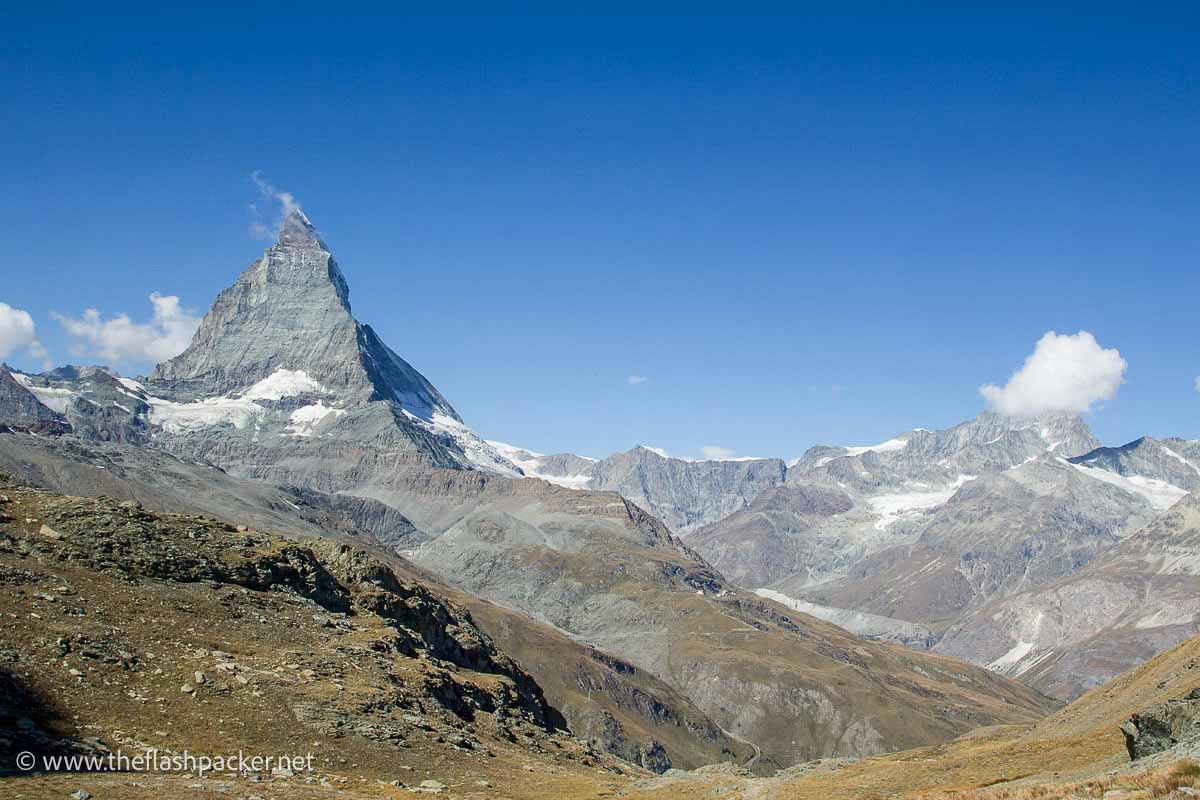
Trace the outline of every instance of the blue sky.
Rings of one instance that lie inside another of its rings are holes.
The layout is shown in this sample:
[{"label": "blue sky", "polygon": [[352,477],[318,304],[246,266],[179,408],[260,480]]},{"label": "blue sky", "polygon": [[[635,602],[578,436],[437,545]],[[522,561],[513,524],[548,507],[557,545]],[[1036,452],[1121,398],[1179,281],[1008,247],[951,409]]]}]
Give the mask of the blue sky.
[{"label": "blue sky", "polygon": [[[981,385],[1006,382],[1046,332],[1089,332],[1128,364],[1116,395],[1096,402],[1087,419],[1109,444],[1146,434],[1200,437],[1197,307],[1200,299],[1200,18],[1167,6],[1109,15],[1092,3],[1060,12],[863,6],[854,12],[775,18],[338,18],[328,4],[181,13],[152,9],[96,18],[94,5],[26,16],[9,11],[0,34],[0,206],[5,233],[1,301],[29,313],[53,362],[81,361],[53,312],[78,319],[86,308],[148,320],[151,291],[174,296],[199,313],[267,244],[251,235],[253,202],[268,223],[279,213],[250,180],[255,170],[296,198],[330,244],[350,282],[355,313],[431,379],[480,433],[540,450],[604,454],[642,442],[688,457],[717,445],[743,455],[796,456],[814,442],[868,444],[915,426],[944,427],[982,411]],[[23,348],[8,357],[30,370],[43,360]],[[122,372],[145,372],[149,363],[119,363]]]}]

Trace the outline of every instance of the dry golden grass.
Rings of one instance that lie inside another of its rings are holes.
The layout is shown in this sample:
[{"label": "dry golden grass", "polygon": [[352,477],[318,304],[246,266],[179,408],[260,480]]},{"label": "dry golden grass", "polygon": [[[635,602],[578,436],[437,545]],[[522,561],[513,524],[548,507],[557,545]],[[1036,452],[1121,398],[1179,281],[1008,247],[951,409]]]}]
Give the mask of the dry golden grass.
[{"label": "dry golden grass", "polygon": [[1108,792],[1121,792],[1120,797],[1130,800],[1141,798],[1169,798],[1182,787],[1194,787],[1200,784],[1200,765],[1192,761],[1180,761],[1169,767],[1128,775],[1114,776],[1067,784],[1044,784],[969,791],[926,792],[910,795],[910,800],[1032,800],[1066,800],[1070,798],[1104,798]]}]

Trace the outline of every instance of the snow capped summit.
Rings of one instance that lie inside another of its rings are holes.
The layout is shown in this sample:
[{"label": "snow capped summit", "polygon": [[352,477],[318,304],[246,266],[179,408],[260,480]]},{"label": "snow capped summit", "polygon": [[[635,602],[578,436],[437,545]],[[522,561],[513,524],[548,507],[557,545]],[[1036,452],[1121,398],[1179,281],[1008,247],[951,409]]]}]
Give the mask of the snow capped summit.
[{"label": "snow capped summit", "polygon": [[467,427],[455,409],[424,376],[383,343],[372,327],[356,320],[351,311],[349,285],[329,249],[303,211],[292,209],[284,217],[276,243],[219,295],[185,352],[157,366],[147,382],[153,419],[169,434],[213,437],[241,431],[257,446],[273,437],[317,441],[330,436],[359,441],[396,440],[396,446],[421,452],[436,465],[475,467],[516,477],[521,472]]}]

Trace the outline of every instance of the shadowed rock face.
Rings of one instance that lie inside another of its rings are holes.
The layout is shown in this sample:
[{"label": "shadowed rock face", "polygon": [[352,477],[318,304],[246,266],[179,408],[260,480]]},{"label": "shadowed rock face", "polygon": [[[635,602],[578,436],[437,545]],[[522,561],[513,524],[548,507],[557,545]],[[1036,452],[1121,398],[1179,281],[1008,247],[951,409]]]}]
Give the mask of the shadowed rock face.
[{"label": "shadowed rock face", "polygon": [[1200,491],[1200,442],[1174,438],[1160,440],[1149,437],[1143,437],[1120,447],[1102,447],[1070,460],[1073,464],[1104,470],[1121,476],[1157,480],[1190,492]]},{"label": "shadowed rock face", "polygon": [[11,430],[38,433],[63,433],[69,429],[65,416],[54,411],[41,403],[28,388],[17,380],[6,365],[0,367],[0,427]]},{"label": "shadowed rock face", "polygon": [[1181,744],[1192,744],[1200,742],[1200,689],[1195,689],[1184,697],[1151,707],[1134,715],[1122,727],[1128,753],[1131,759],[1135,760],[1164,751]]},{"label": "shadowed rock face", "polygon": [[[67,365],[42,375],[19,374],[12,377],[43,406],[47,408],[76,435],[83,439],[106,442],[143,443],[149,439],[150,427],[148,420],[149,407],[142,392],[124,384],[108,368],[91,366],[80,367]],[[61,427],[48,432],[57,433],[65,432]],[[11,426],[20,431],[21,426]]]}]

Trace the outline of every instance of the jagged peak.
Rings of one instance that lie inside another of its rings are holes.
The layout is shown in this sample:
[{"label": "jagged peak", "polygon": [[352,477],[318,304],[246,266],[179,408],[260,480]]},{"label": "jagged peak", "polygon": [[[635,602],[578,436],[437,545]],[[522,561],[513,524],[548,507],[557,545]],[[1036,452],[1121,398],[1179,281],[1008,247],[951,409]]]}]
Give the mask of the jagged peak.
[{"label": "jagged peak", "polygon": [[327,249],[313,224],[300,208],[296,207],[287,211],[281,221],[277,243],[279,245],[314,243],[323,248]]}]

